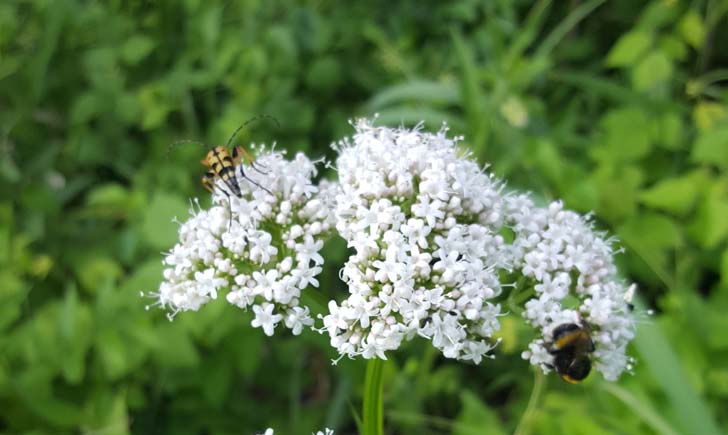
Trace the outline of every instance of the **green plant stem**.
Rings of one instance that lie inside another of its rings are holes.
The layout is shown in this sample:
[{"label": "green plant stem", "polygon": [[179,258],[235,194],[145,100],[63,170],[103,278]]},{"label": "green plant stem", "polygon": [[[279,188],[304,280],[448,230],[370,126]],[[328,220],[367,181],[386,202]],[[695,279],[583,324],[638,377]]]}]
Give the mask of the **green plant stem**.
[{"label": "green plant stem", "polygon": [[543,392],[546,378],[542,371],[537,366],[534,370],[534,386],[525,411],[513,435],[522,435],[529,434],[530,432],[532,420]]},{"label": "green plant stem", "polygon": [[377,358],[368,360],[365,380],[363,400],[362,419],[363,426],[362,435],[383,435],[383,399],[382,395],[383,389],[383,371],[384,361]]}]

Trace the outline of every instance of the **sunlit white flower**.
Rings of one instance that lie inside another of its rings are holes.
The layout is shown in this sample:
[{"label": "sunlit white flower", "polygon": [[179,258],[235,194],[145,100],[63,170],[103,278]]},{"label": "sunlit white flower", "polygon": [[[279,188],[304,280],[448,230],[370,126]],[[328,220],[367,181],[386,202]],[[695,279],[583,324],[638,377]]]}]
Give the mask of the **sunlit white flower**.
[{"label": "sunlit white flower", "polygon": [[[596,368],[609,380],[615,380],[623,371],[631,369],[632,359],[626,355],[626,346],[634,337],[634,318],[629,305],[634,288],[629,288],[618,277],[613,258],[612,240],[604,238],[603,234],[596,232],[589,221],[576,213],[564,210],[561,202],[554,202],[543,208],[535,206],[527,195],[516,195],[506,198],[506,220],[516,234],[513,242],[514,264],[531,282],[537,296],[526,303],[523,315],[531,325],[539,329],[540,337],[533,341],[523,356],[533,364],[540,365],[546,372],[550,368],[554,357],[545,351],[551,339],[554,328],[564,323],[574,323],[587,326],[595,346],[594,359]],[[577,303],[566,301],[567,296],[572,296]]]},{"label": "sunlit white flower", "polygon": [[501,185],[474,162],[459,154],[456,141],[447,137],[445,129],[436,134],[404,129],[376,128],[366,121],[359,121],[353,140],[345,140],[338,144],[337,170],[340,186],[336,196],[336,228],[355,252],[341,270],[341,278],[349,285],[349,297],[341,303],[329,302],[329,315],[323,316],[324,328],[343,357],[386,358],[385,351],[397,349],[403,341],[418,335],[429,339],[446,357],[470,360],[479,363],[496,342],[491,336],[499,327],[500,306],[492,300],[502,292],[497,271],[509,265],[503,238],[498,234],[502,206]]},{"label": "sunlit white flower", "polygon": [[634,321],[630,312],[626,286],[618,279],[613,260],[612,241],[594,231],[588,219],[565,209],[559,201],[542,208],[535,205],[529,195],[503,192],[502,184],[456,149],[456,140],[446,138],[445,129],[436,134],[423,133],[418,127],[411,130],[374,127],[367,121],[359,121],[353,139],[339,142],[337,168],[340,183],[335,201],[336,228],[354,251],[339,275],[349,286],[349,296],[340,303],[329,302],[329,314],[323,317],[324,328],[342,357],[386,358],[385,351],[397,349],[403,341],[417,335],[429,339],[447,357],[480,362],[494,345],[493,335],[499,328],[500,305],[497,301],[505,289],[526,298],[521,307],[515,307],[539,333],[523,356],[548,371],[554,357],[548,351],[554,327],[566,322],[589,326],[595,346],[594,365],[608,379],[614,379],[632,364],[624,350],[634,335]]},{"label": "sunlit white flower", "polygon": [[[334,430],[327,428],[326,428],[322,431],[318,431],[314,433],[311,434],[313,435],[335,435],[335,434]],[[257,435],[274,435],[274,430],[271,428],[267,428],[264,433]]]},{"label": "sunlit white flower", "polygon": [[271,336],[273,335],[275,327],[280,320],[282,320],[283,316],[279,314],[272,314],[275,307],[272,303],[264,303],[261,305],[254,305],[253,310],[255,317],[251,324],[254,327],[261,327],[267,336]]},{"label": "sunlit white flower", "polygon": [[[262,328],[266,335],[272,335],[277,325],[282,323],[296,334],[313,324],[308,308],[299,306],[301,291],[310,285],[319,286],[317,275],[321,272],[323,239],[331,230],[330,204],[332,187],[326,182],[319,187],[313,186],[312,179],[316,174],[315,164],[300,153],[291,161],[285,160],[282,153],[269,151],[261,154],[256,161],[257,170],[249,167],[235,167],[242,196],[226,195],[220,179],[213,195],[214,206],[204,211],[197,202],[191,211],[192,217],[180,226],[178,243],[165,258],[164,282],[160,286],[157,304],[170,310],[172,316],[180,311],[197,310],[224,290],[228,302],[244,309],[252,307],[254,315],[252,326]],[[241,170],[262,189],[241,176]]]}]

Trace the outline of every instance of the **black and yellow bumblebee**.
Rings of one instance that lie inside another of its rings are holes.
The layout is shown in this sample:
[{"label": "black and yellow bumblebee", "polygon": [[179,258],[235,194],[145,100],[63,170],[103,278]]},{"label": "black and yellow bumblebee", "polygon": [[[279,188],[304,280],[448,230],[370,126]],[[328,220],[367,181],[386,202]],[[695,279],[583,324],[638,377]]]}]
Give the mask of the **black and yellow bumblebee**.
[{"label": "black and yellow bumblebee", "polygon": [[587,377],[591,369],[591,358],[590,354],[594,352],[595,348],[594,344],[591,338],[589,325],[584,322],[580,322],[583,324],[569,323],[561,324],[554,328],[552,335],[552,341],[547,349],[554,357],[552,366],[564,381],[574,384],[579,383]]}]

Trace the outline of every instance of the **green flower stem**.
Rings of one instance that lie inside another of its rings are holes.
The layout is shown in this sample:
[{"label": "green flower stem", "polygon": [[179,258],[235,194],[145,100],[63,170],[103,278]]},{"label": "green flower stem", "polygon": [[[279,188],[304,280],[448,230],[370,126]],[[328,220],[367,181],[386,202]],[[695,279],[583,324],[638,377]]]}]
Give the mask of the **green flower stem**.
[{"label": "green flower stem", "polygon": [[368,360],[364,387],[362,416],[363,424],[361,435],[383,435],[383,371],[384,361],[377,358],[373,358]]},{"label": "green flower stem", "polygon": [[542,395],[546,378],[541,369],[537,367],[533,368],[534,374],[534,386],[525,411],[513,435],[525,435],[531,433],[531,428],[534,416],[537,410],[538,404]]}]

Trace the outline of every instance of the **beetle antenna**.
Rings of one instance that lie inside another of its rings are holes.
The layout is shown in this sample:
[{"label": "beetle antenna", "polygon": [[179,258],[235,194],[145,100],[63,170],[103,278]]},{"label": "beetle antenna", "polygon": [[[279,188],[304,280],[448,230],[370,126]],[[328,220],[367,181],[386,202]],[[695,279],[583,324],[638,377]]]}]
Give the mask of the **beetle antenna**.
[{"label": "beetle antenna", "polygon": [[262,119],[270,119],[275,123],[277,128],[280,128],[280,124],[276,118],[270,115],[264,114],[259,114],[250,119],[246,121],[235,130],[227,142],[225,147],[229,148],[231,144],[239,132],[248,125],[253,122],[258,121]]}]

